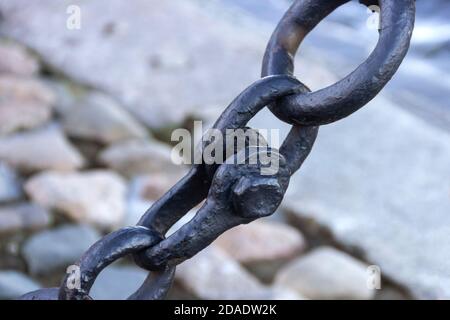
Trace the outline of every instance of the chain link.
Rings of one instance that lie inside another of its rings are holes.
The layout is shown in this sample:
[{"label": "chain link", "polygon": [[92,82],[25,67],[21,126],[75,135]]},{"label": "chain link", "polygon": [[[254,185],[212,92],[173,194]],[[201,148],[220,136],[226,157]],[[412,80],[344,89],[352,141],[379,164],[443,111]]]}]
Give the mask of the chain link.
[{"label": "chain link", "polygon": [[[414,24],[415,0],[378,0],[381,10],[381,26],[378,44],[368,59],[349,75],[332,86],[313,92],[292,76],[294,67],[293,59],[301,42],[314,27],[329,14],[349,0],[296,0],[278,24],[268,44],[263,61],[262,78],[248,87],[226,108],[213,127],[223,133],[228,129],[245,128],[248,123],[263,107],[268,106],[274,115],[293,126],[279,150],[253,145],[247,145],[232,156],[233,160],[220,165],[197,164],[144,214],[136,227],[127,227],[111,233],[101,239],[90,248],[75,265],[79,268],[80,283],[76,286],[71,285],[72,278],[70,274],[65,277],[60,288],[43,289],[23,295],[21,299],[90,299],[89,291],[99,273],[110,264],[123,256],[132,254],[137,265],[151,272],[141,287],[128,299],[161,299],[165,297],[173,280],[176,266],[205,248],[220,235],[231,228],[273,214],[280,204],[288,187],[290,178],[298,169],[311,151],[318,132],[318,126],[336,121],[350,115],[373,99],[396,72],[408,50]],[[261,169],[266,165],[259,161],[262,151],[277,159],[279,166],[277,171],[269,175],[261,175]],[[194,217],[169,237],[163,238],[167,231],[189,211],[204,201]],[[253,157],[258,161],[241,163],[235,160],[239,158],[249,159]],[[366,5],[377,4],[375,0],[360,0]],[[209,143],[203,142],[204,149]]]}]

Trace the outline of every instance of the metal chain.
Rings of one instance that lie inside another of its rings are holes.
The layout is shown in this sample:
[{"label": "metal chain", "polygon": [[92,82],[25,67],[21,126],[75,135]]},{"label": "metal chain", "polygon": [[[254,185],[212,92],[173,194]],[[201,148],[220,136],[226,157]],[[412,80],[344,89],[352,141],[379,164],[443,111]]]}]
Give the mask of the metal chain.
[{"label": "metal chain", "polygon": [[[374,98],[396,72],[408,50],[414,24],[415,0],[360,0],[367,5],[379,3],[381,10],[381,25],[378,44],[367,60],[348,76],[333,85],[313,93],[293,76],[294,56],[301,42],[310,31],[329,14],[349,0],[295,0],[276,28],[268,44],[263,61],[262,78],[248,87],[226,108],[213,127],[224,133],[228,129],[244,128],[250,119],[266,106],[281,120],[293,125],[288,135],[279,150],[268,149],[271,157],[276,157],[279,162],[279,169],[271,175],[261,175],[261,169],[265,165],[260,161],[238,164],[232,160],[220,165],[197,164],[192,166],[188,173],[151,207],[146,212],[136,227],[127,227],[111,233],[96,242],[77,262],[79,283],[75,283],[71,273],[67,275],[59,288],[43,289],[23,295],[20,299],[90,299],[89,291],[99,273],[110,264],[121,257],[131,254],[138,266],[151,271],[143,284],[129,299],[164,299],[172,283],[176,266],[205,248],[220,235],[231,228],[273,214],[280,204],[289,184],[290,177],[299,169],[311,150],[318,132],[318,126],[339,120],[353,113]],[[169,237],[163,238],[167,231],[189,211],[206,199],[193,218]],[[234,158],[259,158],[262,148],[248,145],[235,154]]]}]

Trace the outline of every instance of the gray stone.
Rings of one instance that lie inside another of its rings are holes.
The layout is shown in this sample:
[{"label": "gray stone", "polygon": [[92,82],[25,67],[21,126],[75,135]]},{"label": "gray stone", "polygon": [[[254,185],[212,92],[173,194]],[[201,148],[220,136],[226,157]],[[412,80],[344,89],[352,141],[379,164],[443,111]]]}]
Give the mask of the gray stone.
[{"label": "gray stone", "polygon": [[22,253],[31,274],[50,274],[55,271],[61,270],[76,262],[87,249],[98,240],[100,236],[95,230],[88,226],[84,225],[65,225],[55,229],[43,231],[34,235],[26,241],[22,249]]},{"label": "gray stone", "polygon": [[420,298],[450,298],[450,279],[447,274],[450,269],[450,195],[450,153],[448,133],[432,127],[394,105],[382,97],[377,97],[373,102],[347,119],[322,128],[311,154],[298,174],[293,177],[283,206],[293,222],[307,229],[310,221],[329,230],[337,242],[355,249],[365,255],[365,260],[380,266],[383,274],[409,289],[414,296]]},{"label": "gray stone", "polygon": [[28,129],[37,127],[48,121],[51,117],[53,104],[55,99],[53,94],[43,83],[33,79],[27,79],[19,77],[7,75],[0,75],[0,134],[6,134],[21,129]]},{"label": "gray stone", "polygon": [[316,249],[310,253],[293,261],[283,268],[276,277],[275,282],[278,285],[284,286],[293,290],[310,299],[370,299],[374,297],[375,290],[368,289],[367,284],[368,279],[367,266],[350,256],[344,253],[328,247],[324,247]]},{"label": "gray stone", "polygon": [[50,222],[50,217],[49,212],[37,205],[28,203],[22,203],[0,207],[0,235],[5,234],[10,234],[19,231],[34,231],[46,227]]},{"label": "gray stone", "polygon": [[11,270],[0,271],[0,300],[15,299],[28,292],[36,290],[40,288],[40,285],[25,275],[19,272]]},{"label": "gray stone", "polygon": [[376,300],[411,300],[411,297],[404,292],[405,291],[400,290],[396,287],[394,287],[390,286],[383,283],[382,284],[381,288],[376,291],[375,301]]},{"label": "gray stone", "polygon": [[284,298],[297,299],[301,298],[288,290],[266,287],[235,261],[216,246],[211,245],[192,258],[177,266],[176,279],[181,286],[188,292],[197,298],[204,299],[279,299]]},{"label": "gray stone", "polygon": [[21,197],[22,193],[21,187],[18,175],[16,173],[9,165],[0,161],[0,202],[7,202],[11,201],[16,200]]},{"label": "gray stone", "polygon": [[288,261],[300,254],[305,249],[306,243],[301,233],[288,225],[278,222],[263,220],[258,220],[246,225],[241,225],[227,231],[216,240],[215,244],[222,249],[228,254],[246,267],[260,278],[267,282],[271,280],[279,268]]},{"label": "gray stone", "polygon": [[67,113],[75,106],[80,103],[81,99],[88,93],[88,89],[65,78],[44,78],[42,81],[51,89],[55,97],[54,110],[58,116],[62,116]]},{"label": "gray stone", "polygon": [[60,213],[65,215],[75,221],[91,224],[103,229],[113,229],[121,225],[125,211],[125,206],[126,186],[124,180],[117,174],[113,172],[105,170],[94,170],[83,172],[46,172],[33,176],[25,185],[25,190],[32,200],[37,203],[46,208],[56,210]]},{"label": "gray stone", "polygon": [[293,290],[289,289],[290,288],[275,286],[270,286],[267,291],[266,289],[267,294],[262,296],[260,299],[265,300],[306,300],[306,298]]},{"label": "gray stone", "polygon": [[65,130],[69,136],[108,144],[128,139],[137,138],[144,138],[148,136],[146,129],[109,96],[97,92],[93,92],[88,94],[67,112],[63,115],[62,122]]},{"label": "gray stone", "polygon": [[[196,256],[185,262],[179,267],[177,267],[177,274],[180,268],[185,268],[180,277],[180,285],[178,289],[184,293],[181,297],[213,297],[218,297],[226,299],[259,299],[282,300],[301,300],[305,298],[291,289],[281,286],[263,286],[254,276],[241,266],[238,262],[215,243],[213,243],[205,254],[199,253],[200,257]],[[191,210],[169,229],[166,235],[168,237],[175,232],[194,217],[198,208]],[[198,266],[198,272],[193,279],[188,279],[192,272],[193,274]],[[247,294],[244,287],[249,283],[251,290]],[[142,202],[142,209],[140,214],[149,206],[144,206]],[[214,270],[219,270],[217,279],[215,277]],[[226,284],[216,282],[230,282]],[[274,270],[273,265],[269,269]],[[243,279],[242,283],[239,282]]]},{"label": "gray stone", "polygon": [[95,282],[90,293],[92,298],[98,300],[124,300],[138,289],[147,277],[148,272],[140,268],[128,266],[111,266],[102,271]]},{"label": "gray stone", "polygon": [[179,177],[185,170],[185,166],[173,164],[171,157],[171,149],[168,145],[152,140],[132,140],[115,144],[107,148],[100,153],[99,160],[108,167],[128,177],[132,177],[140,175],[159,173],[163,172],[169,175],[173,175]]},{"label": "gray stone", "polygon": [[16,43],[5,41],[0,41],[0,74],[12,74],[22,76],[31,76],[35,74],[39,71],[40,67],[37,59],[29,54],[24,47]]},{"label": "gray stone", "polygon": [[17,133],[4,137],[0,137],[0,160],[4,161],[24,172],[30,172],[48,169],[52,169],[66,171],[77,169],[83,166],[84,160],[80,153],[75,149],[65,137],[58,126],[54,125],[50,125],[45,127],[21,133]]},{"label": "gray stone", "polygon": [[66,3],[44,0],[34,3],[24,0],[8,0],[0,4],[4,18],[1,25],[1,33],[21,41],[39,53],[47,63],[78,81],[110,94],[126,106],[142,121],[152,127],[160,128],[182,121],[188,114],[202,106],[227,105],[242,88],[258,78],[262,54],[268,34],[263,36],[220,19],[215,19],[194,1],[180,1],[137,0],[125,9],[121,0],[73,1],[82,7],[82,30],[71,30],[66,27]]},{"label": "gray stone", "polygon": [[[448,203],[449,160],[446,134],[428,127],[421,122],[378,98],[379,106],[368,107],[342,122],[322,128],[317,143],[303,170],[297,174],[291,184],[291,200],[284,203],[295,222],[304,225],[306,220],[327,228],[339,243],[358,249],[366,254],[368,260],[378,264],[387,275],[411,289],[417,297],[450,297],[448,280],[449,258]],[[269,33],[263,34],[263,41],[251,30],[226,26],[187,1],[151,1],[137,0],[134,6],[125,10],[121,1],[95,0],[81,2],[85,16],[96,18],[83,20],[83,30],[68,30],[64,27],[67,16],[58,14],[66,10],[65,4],[47,0],[31,3],[27,0],[9,0],[0,2],[0,8],[4,16],[0,31],[24,42],[36,50],[53,66],[82,82],[104,90],[122,102],[149,125],[160,127],[178,121],[195,106],[224,106],[246,85],[258,77],[262,53]],[[362,49],[352,59],[347,41],[341,52],[347,63],[332,63],[333,69],[345,69],[367,53]],[[310,80],[311,73],[305,74],[304,66],[313,65],[310,59],[303,59],[303,65],[296,64],[307,84],[314,90],[323,86]],[[323,53],[315,59],[320,59],[337,47],[335,42],[326,41],[334,37],[327,31],[331,37],[317,40]],[[266,119],[262,128],[278,126],[269,112],[260,114]],[[165,58],[167,52],[178,55],[173,60]],[[164,49],[157,45],[169,39]],[[158,29],[162,31],[154,34],[146,31]],[[302,59],[308,50],[302,47]],[[430,99],[430,113],[435,101]],[[93,46],[98,54],[92,57]],[[181,22],[185,28],[175,28]],[[121,52],[121,59],[117,59],[117,52]],[[438,81],[444,77],[432,77]],[[151,56],[142,56],[143,51]]]}]

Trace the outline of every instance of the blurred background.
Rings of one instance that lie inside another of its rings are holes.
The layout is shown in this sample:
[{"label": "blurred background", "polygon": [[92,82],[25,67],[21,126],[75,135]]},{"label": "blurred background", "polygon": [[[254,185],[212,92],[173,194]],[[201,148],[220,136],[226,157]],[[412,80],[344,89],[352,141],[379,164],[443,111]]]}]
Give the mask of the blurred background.
[{"label": "blurred background", "polygon": [[[170,162],[170,134],[174,128],[191,128],[193,119],[211,124],[235,96],[259,77],[263,52],[273,29],[291,2],[286,0],[169,0],[119,0],[0,0],[0,299],[12,299],[39,287],[58,286],[66,269],[100,236],[122,226],[134,225],[145,210],[188,170]],[[207,299],[450,299],[450,63],[450,2],[443,0],[417,0],[416,26],[410,51],[395,77],[377,97],[359,112],[337,123],[323,126],[310,156],[292,180],[283,204],[272,217],[230,230],[204,251],[179,266],[170,298]],[[352,0],[323,21],[305,40],[296,56],[296,76],[313,90],[328,86],[352,71],[368,56],[378,40],[372,11]],[[91,292],[95,299],[121,299],[127,297],[147,275],[126,258],[103,271]],[[281,137],[290,129],[265,110],[251,121],[252,128],[281,128]]]}]

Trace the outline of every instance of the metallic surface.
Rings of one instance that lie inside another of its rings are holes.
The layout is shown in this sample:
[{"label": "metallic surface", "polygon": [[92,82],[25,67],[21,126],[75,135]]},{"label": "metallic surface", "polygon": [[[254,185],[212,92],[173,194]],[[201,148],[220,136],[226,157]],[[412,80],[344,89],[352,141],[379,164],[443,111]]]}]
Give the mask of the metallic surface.
[{"label": "metallic surface", "polygon": [[[346,117],[366,104],[378,94],[396,72],[408,50],[414,25],[415,7],[415,0],[380,0],[381,14],[381,26],[378,44],[370,56],[355,70],[343,79],[328,87],[311,93],[293,95],[280,100],[277,104],[271,105],[270,109],[277,117],[286,122],[299,125],[314,126],[330,123]],[[269,42],[264,58],[262,75],[285,74],[293,74],[293,60],[298,47],[307,34],[323,19],[335,9],[350,0],[304,0],[302,1],[295,1],[279,23]]]},{"label": "metallic surface", "polygon": [[[156,229],[164,233],[180,218],[207,196],[207,200],[199,210],[193,219],[169,237],[136,257],[137,264],[151,270],[157,269],[165,265],[176,265],[191,257],[208,245],[225,231],[237,225],[250,222],[257,218],[272,214],[280,203],[288,185],[289,178],[299,167],[310,151],[316,136],[316,130],[301,130],[292,129],[279,152],[273,150],[273,156],[278,157],[280,167],[277,173],[271,176],[260,175],[261,165],[223,164],[219,166],[195,165],[185,177],[147,211],[139,223]],[[289,76],[270,76],[257,81],[241,93],[220,116],[213,127],[219,130],[243,128],[252,117],[266,105],[287,94],[307,92],[306,88],[297,80]],[[249,146],[234,157],[251,157],[253,153],[259,153],[258,148]],[[200,189],[196,197],[190,197],[186,190],[195,185],[205,187]],[[259,207],[251,207],[256,202]],[[176,210],[166,210],[167,206]]]},{"label": "metallic surface", "polygon": [[[279,150],[268,147],[264,141],[256,144],[249,140],[244,146],[229,156],[224,164],[197,164],[144,214],[136,227],[123,228],[106,236],[93,245],[75,265],[80,272],[79,283],[74,285],[72,275],[67,275],[60,288],[43,289],[23,295],[21,299],[67,299],[90,300],[89,291],[99,273],[112,262],[128,254],[132,254],[137,265],[151,272],[143,284],[129,299],[163,299],[171,286],[176,266],[205,248],[220,235],[231,228],[273,214],[280,204],[288,187],[290,178],[299,168],[310,152],[317,136],[318,126],[338,120],[349,115],[369,102],[386,84],[397,70],[408,49],[414,23],[415,0],[380,0],[382,21],[378,45],[366,61],[348,76],[330,87],[314,92],[293,77],[293,58],[302,40],[322,19],[348,0],[296,0],[280,22],[270,40],[263,61],[262,78],[248,87],[226,108],[213,127],[224,134],[227,129],[245,129],[248,121],[267,105],[275,115],[293,126]],[[163,235],[188,212],[205,200],[194,218],[165,239]],[[264,155],[278,162],[278,170],[272,170],[261,160]],[[212,141],[206,138],[202,141],[200,152],[221,141]],[[368,5],[377,2],[373,0],[360,1]]]},{"label": "metallic surface", "polygon": [[[118,259],[130,254],[152,246],[159,242],[162,238],[159,234],[144,227],[139,226],[137,227],[126,227],[111,233],[101,239],[88,249],[88,250],[74,266],[78,268],[79,277],[80,283],[69,285],[70,280],[75,280],[69,273],[64,279],[59,292],[59,299],[64,300],[90,300],[89,291],[99,273],[106,267]],[[150,274],[142,286],[130,298],[142,298],[161,299],[165,297],[171,284],[174,274],[174,268],[167,268],[155,274]],[[160,285],[155,288],[152,282],[156,282]]]}]

